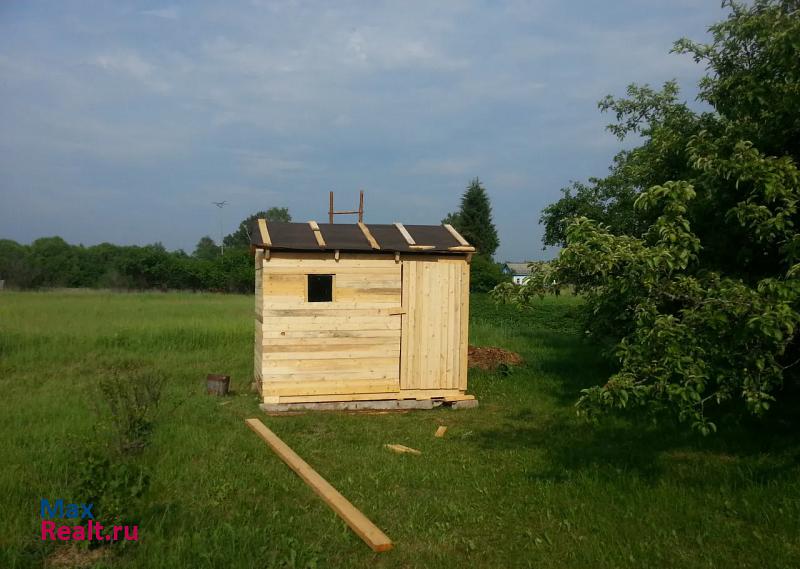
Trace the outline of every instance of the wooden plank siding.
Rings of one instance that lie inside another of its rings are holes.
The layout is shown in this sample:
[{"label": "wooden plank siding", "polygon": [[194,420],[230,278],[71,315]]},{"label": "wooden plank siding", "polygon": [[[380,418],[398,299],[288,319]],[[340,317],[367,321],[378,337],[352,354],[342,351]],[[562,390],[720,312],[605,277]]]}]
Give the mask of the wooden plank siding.
[{"label": "wooden plank siding", "polygon": [[[403,259],[403,306],[406,312],[403,317],[400,383],[401,390],[417,390],[466,389],[466,378],[467,326],[464,319],[468,313],[463,303],[468,302],[469,267],[464,258],[440,257],[409,257]],[[468,290],[465,298],[463,290]]]},{"label": "wooden plank siding", "polygon": [[[395,391],[399,389],[399,365],[401,316],[390,313],[390,309],[400,310],[401,304],[401,267],[391,255],[368,255],[342,254],[337,261],[334,253],[274,253],[264,262],[261,334],[257,339],[259,345],[262,392],[264,397],[338,395],[346,399],[346,394]],[[333,274],[332,302],[306,302],[306,283],[308,274]]]},{"label": "wooden plank siding", "polygon": [[[465,256],[401,255],[398,262],[393,254],[357,254],[325,252],[272,252],[268,256],[256,251],[256,303],[255,374],[266,402],[339,401],[395,398],[466,397],[466,369],[469,266]],[[307,279],[310,274],[333,274],[332,302],[307,302]]]}]

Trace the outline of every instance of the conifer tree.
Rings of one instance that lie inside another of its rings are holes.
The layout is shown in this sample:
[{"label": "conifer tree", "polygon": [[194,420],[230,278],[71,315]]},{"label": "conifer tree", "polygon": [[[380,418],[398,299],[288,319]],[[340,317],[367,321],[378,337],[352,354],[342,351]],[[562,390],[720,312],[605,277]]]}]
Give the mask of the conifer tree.
[{"label": "conifer tree", "polygon": [[467,241],[477,248],[478,253],[491,258],[499,246],[499,240],[496,228],[492,220],[492,212],[489,197],[477,176],[470,183],[462,197],[460,209],[456,214],[449,214],[445,220],[451,222]]}]

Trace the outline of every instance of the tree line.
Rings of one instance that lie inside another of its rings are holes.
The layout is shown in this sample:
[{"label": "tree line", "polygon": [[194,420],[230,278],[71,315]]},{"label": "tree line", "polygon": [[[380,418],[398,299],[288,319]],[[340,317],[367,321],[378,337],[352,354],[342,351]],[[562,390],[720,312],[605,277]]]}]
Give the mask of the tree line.
[{"label": "tree line", "polygon": [[[182,250],[169,251],[160,243],[141,246],[123,246],[106,243],[90,246],[69,244],[59,236],[36,239],[29,245],[6,239],[0,240],[0,278],[9,287],[23,289],[62,288],[102,288],[122,290],[182,290],[245,293],[252,293],[255,279],[250,243],[249,227],[252,220],[262,218],[275,222],[290,222],[292,218],[287,207],[273,207],[249,216],[240,223],[234,231],[223,238],[222,247],[209,236],[202,236],[191,255]],[[492,256],[499,243],[492,219],[488,195],[476,178],[465,192],[459,211],[449,215],[445,222],[452,222],[481,252],[473,262],[472,289],[486,292],[505,279]]]},{"label": "tree line", "polygon": [[181,290],[247,293],[254,292],[254,268],[247,227],[252,219],[263,217],[273,221],[291,221],[288,208],[273,208],[253,214],[241,222],[235,231],[223,238],[224,251],[208,236],[201,237],[192,255],[182,250],[169,251],[160,243],[141,246],[125,246],[103,243],[94,246],[72,245],[60,237],[40,238],[27,245],[6,239],[0,241],[0,278],[5,280],[6,286],[23,289],[32,289],[62,287],[77,288],[106,288],[124,290]]}]

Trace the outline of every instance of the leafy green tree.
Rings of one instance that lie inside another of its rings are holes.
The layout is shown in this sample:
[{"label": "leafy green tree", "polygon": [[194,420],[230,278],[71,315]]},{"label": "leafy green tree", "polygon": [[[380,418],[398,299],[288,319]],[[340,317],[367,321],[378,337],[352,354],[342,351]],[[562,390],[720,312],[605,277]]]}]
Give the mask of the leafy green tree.
[{"label": "leafy green tree", "polygon": [[13,240],[3,239],[0,242],[0,279],[7,281],[5,285],[11,287],[28,288],[33,287],[35,278],[29,257],[29,247],[18,243]]},{"label": "leafy green tree", "polygon": [[[797,403],[800,383],[796,365],[800,355],[796,332],[800,321],[800,211],[800,172],[797,167],[800,136],[800,27],[797,1],[757,0],[750,5],[727,1],[728,19],[711,27],[712,43],[704,46],[684,39],[676,43],[676,52],[689,53],[710,70],[700,83],[700,98],[713,110],[697,114],[677,101],[675,88],[668,83],[661,92],[631,86],[627,99],[606,98],[600,107],[615,112],[617,121],[611,130],[621,137],[633,134],[642,137],[642,145],[617,157],[611,175],[613,192],[570,211],[589,211],[601,221],[578,217],[565,222],[546,210],[544,223],[560,224],[566,246],[554,263],[552,280],[532,279],[520,289],[502,286],[493,292],[498,298],[528,306],[537,296],[570,282],[586,297],[587,330],[594,339],[608,344],[620,368],[604,385],[583,390],[578,409],[590,417],[606,412],[642,408],[655,413],[671,413],[704,434],[716,430],[715,411],[737,409],[760,415],[776,405]],[[626,227],[611,226],[608,205],[601,202],[609,197],[635,221]],[[634,193],[620,200],[622,190]]]},{"label": "leafy green tree", "polygon": [[220,254],[220,249],[210,236],[203,236],[198,242],[193,253],[193,256],[199,259],[208,260],[215,260]]},{"label": "leafy green tree", "polygon": [[511,278],[503,273],[501,265],[495,262],[487,256],[478,254],[473,256],[470,268],[470,288],[471,292],[489,292],[497,286],[502,283],[510,282]]},{"label": "leafy green tree", "polygon": [[462,197],[459,211],[447,215],[441,222],[452,224],[467,241],[477,248],[478,253],[491,258],[499,246],[499,238],[492,219],[492,211],[488,194],[478,178],[474,178],[470,183]]},{"label": "leafy green tree", "polygon": [[291,222],[291,216],[287,207],[272,207],[265,211],[261,211],[249,216],[242,221],[234,232],[224,237],[223,244],[226,248],[249,248],[251,243],[249,231],[250,224],[255,220],[261,218],[275,222]]},{"label": "leafy green tree", "polygon": [[48,237],[35,240],[30,246],[28,260],[33,276],[33,286],[40,287],[69,287],[80,286],[80,273],[79,248],[70,245],[60,237]]},{"label": "leafy green tree", "polygon": [[634,212],[633,204],[638,195],[646,188],[669,180],[688,179],[691,169],[686,157],[685,144],[688,138],[703,129],[704,119],[691,111],[685,103],[679,100],[679,90],[675,81],[667,81],[659,92],[648,86],[629,85],[626,96],[619,99],[608,96],[598,103],[600,111],[614,114],[617,121],[606,128],[621,140],[631,135],[643,138],[643,143],[634,149],[621,151],[615,157],[608,176],[604,178],[590,178],[588,183],[575,182],[562,190],[563,198],[543,209],[539,222],[544,225],[543,244],[552,245],[566,245],[566,228],[573,218],[584,216],[607,225],[614,234],[640,236],[652,219],[644,218],[642,212]]}]

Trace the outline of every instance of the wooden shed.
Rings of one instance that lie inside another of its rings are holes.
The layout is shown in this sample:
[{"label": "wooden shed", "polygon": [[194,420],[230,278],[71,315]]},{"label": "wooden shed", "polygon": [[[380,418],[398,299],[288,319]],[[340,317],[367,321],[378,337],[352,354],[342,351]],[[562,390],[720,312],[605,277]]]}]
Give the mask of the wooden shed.
[{"label": "wooden shed", "polygon": [[255,251],[255,378],[265,404],[396,401],[467,402],[475,399],[467,393],[467,363],[470,259],[474,250],[451,225],[351,224],[282,223],[257,220],[251,227],[251,241]]}]

